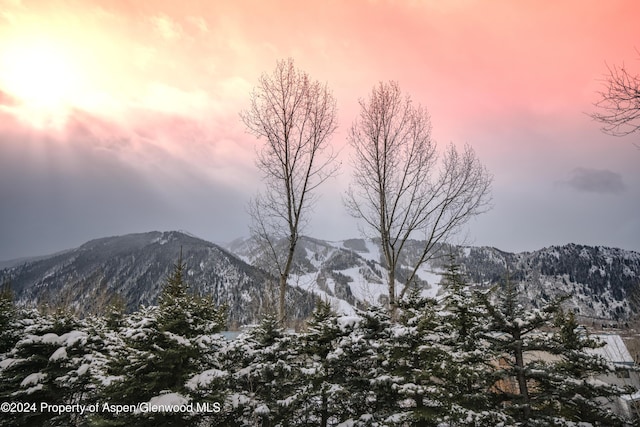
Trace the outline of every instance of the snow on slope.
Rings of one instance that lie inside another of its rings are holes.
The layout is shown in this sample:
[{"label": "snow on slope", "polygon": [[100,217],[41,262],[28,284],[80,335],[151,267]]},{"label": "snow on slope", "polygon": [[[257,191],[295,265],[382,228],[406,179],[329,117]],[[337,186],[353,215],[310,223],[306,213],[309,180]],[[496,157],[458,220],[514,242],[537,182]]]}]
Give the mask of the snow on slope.
[{"label": "snow on slope", "polygon": [[[522,303],[535,306],[542,301],[561,295],[571,296],[564,305],[582,317],[597,320],[629,318],[640,311],[640,307],[631,303],[640,292],[640,253],[613,248],[569,244],[515,254],[488,247],[462,247],[441,245],[439,255],[453,253],[469,283],[486,288],[491,287],[505,280],[507,276],[519,286]],[[337,307],[383,304],[387,299],[387,274],[378,244],[374,240],[356,239],[329,241],[302,237],[296,251],[293,286],[310,291],[334,301]],[[433,259],[419,269],[417,273],[423,296],[440,297],[443,291],[439,285],[447,256]],[[423,242],[408,241],[401,259],[400,278],[408,274],[412,263],[420,253]],[[250,263],[256,260],[255,246],[248,240],[236,242],[236,248],[228,248]],[[402,291],[402,280],[398,280],[397,293]],[[350,312],[347,307],[343,312]]]},{"label": "snow on slope", "polygon": [[[289,282],[291,286],[315,294],[322,299],[330,302],[337,312],[348,315],[355,313],[354,307],[383,304],[388,300],[387,271],[383,264],[379,245],[372,240],[358,239],[351,239],[339,241],[325,241],[306,237],[302,237],[299,241]],[[246,262],[256,265],[269,265],[268,261],[261,257],[258,245],[250,239],[239,239],[227,245],[227,249],[234,253]],[[440,291],[440,270],[425,264],[417,273],[423,287],[423,296],[435,297]],[[395,287],[398,294],[404,289],[400,280]]]}]

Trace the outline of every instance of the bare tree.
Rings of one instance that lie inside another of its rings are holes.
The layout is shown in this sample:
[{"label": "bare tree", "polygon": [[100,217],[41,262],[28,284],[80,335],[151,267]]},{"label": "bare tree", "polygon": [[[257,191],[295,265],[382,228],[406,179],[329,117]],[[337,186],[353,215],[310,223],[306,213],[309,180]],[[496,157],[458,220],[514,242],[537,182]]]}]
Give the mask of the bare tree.
[{"label": "bare tree", "polygon": [[616,66],[612,68],[608,66],[608,75],[605,81],[605,89],[597,93],[600,99],[594,104],[600,111],[595,113],[591,114],[592,118],[602,123],[602,130],[606,133],[616,136],[625,136],[640,130],[640,75],[631,75],[624,66],[620,67]]},{"label": "bare tree", "polygon": [[375,237],[379,237],[383,255],[388,269],[389,308],[394,314],[396,302],[396,275],[403,252],[409,239],[419,237],[424,240],[420,252],[408,267],[409,271],[398,298],[403,297],[410,284],[416,280],[418,269],[433,256],[436,245],[445,241],[472,217],[484,211],[489,205],[492,178],[468,145],[461,154],[453,145],[449,146],[442,158],[438,158],[436,143],[431,138],[430,116],[423,107],[414,105],[409,97],[403,97],[397,83],[379,83],[373,90],[368,101],[360,100],[361,111],[359,117],[353,124],[347,137],[354,150],[353,162],[354,170],[353,180],[345,199],[348,210],[354,217],[362,219]]},{"label": "bare tree", "polygon": [[308,219],[308,212],[314,201],[314,190],[337,170],[332,162],[335,157],[330,150],[329,139],[337,127],[335,99],[326,85],[310,80],[307,74],[295,68],[293,59],[278,62],[273,73],[262,75],[257,86],[252,92],[250,109],[241,112],[241,118],[251,133],[260,139],[264,138],[265,144],[258,152],[257,165],[263,175],[265,187],[250,203],[249,212],[252,218],[251,233],[264,246],[279,279],[278,300],[278,315],[282,323],[286,321],[285,296],[287,281],[291,271],[295,248],[302,230]]}]

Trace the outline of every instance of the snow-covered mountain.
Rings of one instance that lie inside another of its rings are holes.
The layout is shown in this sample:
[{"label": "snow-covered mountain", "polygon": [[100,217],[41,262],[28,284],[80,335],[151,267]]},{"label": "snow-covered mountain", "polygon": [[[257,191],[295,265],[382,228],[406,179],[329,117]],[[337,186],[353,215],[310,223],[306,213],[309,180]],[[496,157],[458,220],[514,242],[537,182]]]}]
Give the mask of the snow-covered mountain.
[{"label": "snow-covered mountain", "polygon": [[[122,296],[130,310],[155,303],[164,281],[182,250],[187,269],[187,282],[195,291],[213,295],[216,301],[229,304],[231,325],[253,322],[264,312],[275,308],[276,281],[266,273],[270,266],[253,239],[239,239],[223,247],[176,231],[143,233],[93,240],[77,248],[47,257],[25,261],[0,270],[0,280],[10,280],[18,301],[24,303],[69,304],[82,313],[98,312],[117,295]],[[443,245],[439,249],[439,255],[418,272],[422,292],[432,297],[441,294],[440,277],[449,253],[454,253],[469,281],[477,286],[490,287],[509,277],[521,287],[523,304],[537,305],[541,300],[560,294],[571,295],[566,305],[585,317],[599,319],[624,319],[640,313],[640,253],[618,249],[571,244],[515,254],[488,247],[460,247]],[[303,319],[311,312],[316,296],[329,301],[338,311],[349,314],[357,307],[385,302],[387,298],[386,270],[376,241],[353,239],[335,242],[302,237],[297,248],[291,280],[292,289],[287,296],[292,318]],[[406,255],[397,274],[400,283],[421,243],[413,240],[406,248]]]},{"label": "snow-covered mountain", "polygon": [[[570,295],[566,306],[585,318],[619,320],[640,314],[640,253],[620,249],[570,244],[546,248],[532,252],[510,253],[489,247],[464,247],[444,245],[440,246],[435,257],[418,272],[424,295],[437,296],[441,291],[439,284],[449,253],[453,253],[470,283],[476,286],[487,288],[504,281],[507,276],[521,288],[523,304],[538,305],[541,300],[561,295]],[[332,242],[304,237],[300,240],[296,256],[292,284],[306,291],[315,293],[332,302],[336,308],[348,313],[354,305],[384,302],[387,298],[386,271],[378,243],[361,239],[354,239]],[[261,264],[260,250],[251,239],[240,239],[228,244],[227,248],[249,263]],[[410,241],[400,264],[407,268],[418,254],[422,242]],[[397,274],[400,282],[407,271],[401,267]]]},{"label": "snow-covered mountain", "polygon": [[490,284],[496,283],[508,273],[511,279],[521,286],[524,301],[536,306],[540,300],[556,295],[569,295],[568,306],[584,317],[618,320],[626,319],[640,314],[640,253],[610,247],[569,244],[561,246],[554,246],[531,252],[525,252],[516,254],[503,252],[494,248],[478,247],[462,248],[460,259],[468,276],[473,283]]},{"label": "snow-covered mountain", "polygon": [[[331,242],[303,236],[298,242],[291,274],[290,284],[305,291],[314,293],[323,299],[330,301],[336,310],[345,313],[353,313],[353,307],[374,304],[380,304],[388,301],[387,272],[381,257],[380,246],[371,240],[353,239]],[[249,264],[260,266],[268,262],[253,239],[237,239],[226,246],[229,251],[236,254]],[[425,295],[434,296],[438,295],[441,269],[427,265],[419,271],[420,284]],[[404,272],[402,268],[397,274],[400,281]],[[398,290],[403,288],[399,285]]]},{"label": "snow-covered mountain", "polygon": [[[269,282],[264,272],[249,265],[219,246],[181,232],[151,232],[92,240],[75,249],[25,262],[0,270],[0,281],[10,281],[18,303],[31,304],[70,305],[82,314],[98,313],[117,296],[123,297],[129,310],[135,310],[141,305],[155,304],[164,282],[182,252],[187,269],[186,281],[195,292],[211,294],[217,302],[229,304],[230,324],[243,324],[257,321],[259,313],[265,310],[270,302],[265,288]],[[296,316],[305,317],[312,311],[314,302],[313,296],[297,289],[289,294]]]}]

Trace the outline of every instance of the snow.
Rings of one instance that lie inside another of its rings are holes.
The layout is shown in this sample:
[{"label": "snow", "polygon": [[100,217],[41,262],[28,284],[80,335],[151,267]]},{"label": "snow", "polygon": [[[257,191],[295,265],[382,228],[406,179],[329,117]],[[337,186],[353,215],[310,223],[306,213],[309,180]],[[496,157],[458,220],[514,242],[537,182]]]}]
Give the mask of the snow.
[{"label": "snow", "polygon": [[33,373],[24,378],[20,384],[21,387],[38,384],[40,381],[46,378],[46,374],[44,374],[39,372],[37,373]]},{"label": "snow", "polygon": [[50,356],[49,361],[53,361],[64,360],[68,358],[66,347],[60,347]]},{"label": "snow", "polygon": [[640,400],[640,391],[634,392],[636,393],[621,396],[622,399],[628,401],[636,401]]},{"label": "snow", "polygon": [[107,386],[108,386],[115,382],[121,381],[125,378],[122,376],[101,376],[100,378],[102,385]]},{"label": "snow", "polygon": [[87,339],[87,333],[85,332],[75,330],[68,333],[62,335],[59,339],[59,344],[67,346],[72,346],[78,342],[85,343]]},{"label": "snow", "polygon": [[605,270],[601,267],[593,265],[594,266],[591,266],[589,270],[589,274],[592,275],[593,273],[598,272],[601,277],[605,277],[606,275],[606,274]]},{"label": "snow", "polygon": [[589,353],[601,356],[606,360],[615,364],[634,364],[634,359],[630,354],[620,335],[614,334],[594,334],[589,337],[603,342],[605,345],[599,348],[593,349],[586,349]]},{"label": "snow", "polygon": [[365,244],[367,248],[367,254],[362,257],[364,258],[371,261],[380,262],[381,256],[380,248],[379,245],[374,242],[370,239],[365,239]]},{"label": "snow", "polygon": [[266,415],[270,413],[271,412],[267,405],[266,404],[262,404],[255,409],[254,412],[257,415]]},{"label": "snow", "polygon": [[88,336],[86,332],[85,332],[75,330],[68,333],[66,333],[60,336],[54,333],[48,333],[41,336],[35,335],[28,335],[22,343],[40,343],[47,344],[70,347],[79,342],[84,343],[86,342]]},{"label": "snow", "polygon": [[293,396],[288,396],[286,399],[280,400],[277,401],[278,405],[285,407],[288,407],[295,403],[298,397],[295,395],[291,395]]},{"label": "snow", "polygon": [[334,310],[338,313],[351,315],[356,313],[353,306],[346,301],[329,294],[318,287],[317,280],[317,273],[310,273],[303,275],[291,275],[291,279],[290,284],[292,285],[313,293],[323,300],[329,302]]},{"label": "snow", "polygon": [[589,260],[591,257],[587,249],[588,248],[583,248],[580,252],[579,257],[584,259]]},{"label": "snow", "polygon": [[169,239],[165,238],[163,232],[163,235],[152,240],[151,243],[157,243],[160,245],[164,245],[169,242]]},{"label": "snow", "polygon": [[342,316],[338,317],[337,322],[340,327],[341,331],[346,331],[350,329],[353,329],[361,319],[359,316],[351,315],[345,315],[347,316]]},{"label": "snow", "polygon": [[[41,382],[33,387],[31,387],[24,391],[24,393],[29,394],[31,394],[37,391],[42,390],[44,386],[43,385]],[[16,395],[20,392],[16,392],[11,395]]]},{"label": "snow", "polygon": [[[362,239],[367,251],[357,251],[345,245],[345,241],[329,242],[337,250],[345,250],[358,255],[365,262],[346,269],[336,271],[350,278],[349,286],[353,295],[357,300],[372,305],[377,305],[388,296],[388,287],[386,283],[386,269],[380,265],[381,255],[379,245],[370,239]],[[417,271],[418,278],[428,283],[429,287],[423,290],[422,296],[433,298],[440,293],[441,272],[433,270],[426,262]],[[378,273],[372,271],[367,262],[375,263]],[[327,280],[327,287],[333,292],[334,281]],[[404,286],[400,283],[396,283],[396,289],[399,295]],[[312,281],[315,277],[307,277],[307,281]],[[341,311],[347,314],[353,310]],[[377,274],[382,273],[382,278]],[[413,266],[404,266],[408,268]]]},{"label": "snow", "polygon": [[426,281],[430,286],[429,288],[423,290],[421,293],[422,297],[435,298],[439,294],[441,287],[439,284],[442,278],[442,273],[429,269],[427,269],[428,265],[424,264],[417,272],[417,276],[422,280]]},{"label": "snow", "polygon": [[190,401],[186,397],[178,393],[172,392],[153,397],[148,401],[149,405],[168,406],[178,406],[187,404]]},{"label": "snow", "polygon": [[222,337],[228,341],[231,341],[239,337],[243,332],[239,331],[223,331],[219,333]]},{"label": "snow", "polygon": [[318,369],[316,368],[306,368],[302,367],[304,368],[300,368],[300,372],[304,375],[310,376],[315,375],[318,371]]},{"label": "snow", "polygon": [[78,376],[81,376],[85,374],[89,370],[90,366],[89,364],[84,364],[80,366],[77,371]]},{"label": "snow", "polygon": [[[288,284],[314,294],[331,304],[332,308],[339,314],[354,315],[355,309],[351,302],[336,296],[336,281],[322,269],[332,257],[345,252],[358,259],[355,264],[341,270],[335,269],[331,271],[349,277],[348,285],[350,292],[356,301],[369,305],[379,305],[388,298],[388,287],[386,281],[386,269],[380,265],[381,253],[379,245],[371,239],[357,239],[357,247],[353,247],[355,243],[346,241],[318,241],[311,239],[304,239],[300,245],[306,258],[314,268],[310,271],[290,275]],[[428,284],[422,292],[423,297],[434,298],[441,293],[441,272],[432,269],[427,262],[417,272],[417,277]],[[247,262],[251,261],[250,253],[255,251],[251,239],[243,241],[240,248],[235,247],[234,253]],[[240,298],[249,302],[252,297],[245,291],[240,294]],[[402,283],[396,283],[397,296],[401,293],[403,288]],[[318,284],[320,275],[323,275],[324,283],[322,290]]]},{"label": "snow", "polygon": [[170,332],[166,331],[167,332],[164,332],[165,336],[181,345],[186,346],[191,346],[191,342],[187,339],[179,335],[174,334]]},{"label": "snow", "polygon": [[45,344],[59,344],[58,339],[59,341],[59,337],[57,334],[53,333],[47,333],[47,334],[40,336],[42,337],[34,336],[29,337],[34,340],[32,341],[34,342],[38,342],[38,341]]},{"label": "snow", "polygon": [[185,385],[189,390],[195,390],[209,386],[216,378],[225,378],[229,375],[227,372],[216,369],[210,369],[196,375],[189,379]]},{"label": "snow", "polygon": [[351,278],[352,280],[349,284],[353,296],[358,300],[370,304],[378,304],[381,296],[386,296],[388,292],[387,284],[369,282],[364,278],[360,272],[360,267],[356,266],[344,270],[340,270],[341,273]]},{"label": "snow", "polygon": [[13,364],[21,362],[24,359],[20,359],[9,358],[2,360],[0,362],[0,370],[5,369],[13,365]]},{"label": "snow", "polygon": [[230,395],[229,395],[227,399],[229,401],[230,401],[232,407],[236,408],[242,405],[247,405],[250,401],[250,399],[246,396],[242,394],[234,393]]},{"label": "snow", "polygon": [[626,276],[630,277],[634,277],[636,276],[635,272],[628,267],[629,266],[624,265],[623,268],[623,275]]},{"label": "snow", "polygon": [[345,354],[343,349],[339,347],[338,348],[331,352],[327,354],[326,359],[326,360],[330,361],[333,360],[337,360],[341,358]]}]

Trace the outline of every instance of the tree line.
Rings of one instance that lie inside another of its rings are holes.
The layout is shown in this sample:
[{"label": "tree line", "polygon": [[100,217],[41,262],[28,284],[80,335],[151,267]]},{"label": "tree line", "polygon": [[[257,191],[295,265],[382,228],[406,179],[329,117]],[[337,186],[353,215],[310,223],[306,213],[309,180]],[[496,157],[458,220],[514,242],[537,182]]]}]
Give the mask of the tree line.
[{"label": "tree line", "polygon": [[[180,259],[166,281],[158,305],[127,314],[116,307],[99,317],[78,319],[65,310],[44,314],[37,310],[16,307],[7,289],[0,297],[0,400],[25,405],[81,405],[94,411],[50,413],[37,406],[26,406],[31,410],[0,413],[0,424],[16,426],[180,426],[559,426],[623,426],[625,421],[612,410],[615,399],[629,390],[597,380],[598,375],[615,373],[615,365],[588,351],[601,345],[582,332],[571,313],[563,312],[560,299],[545,304],[541,309],[526,309],[517,302],[518,289],[508,279],[492,291],[479,292],[470,288],[452,257],[442,278],[448,293],[440,299],[423,298],[415,287],[399,302],[396,317],[383,307],[371,307],[353,316],[337,315],[328,303],[320,301],[301,332],[285,330],[274,313],[233,340],[226,340],[219,332],[225,329],[225,308],[216,306],[210,298],[193,294],[186,283],[184,262]],[[155,404],[170,404],[184,409],[171,412],[151,412],[143,409]]]}]

